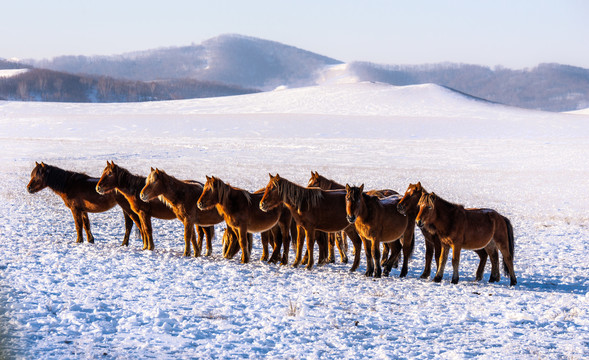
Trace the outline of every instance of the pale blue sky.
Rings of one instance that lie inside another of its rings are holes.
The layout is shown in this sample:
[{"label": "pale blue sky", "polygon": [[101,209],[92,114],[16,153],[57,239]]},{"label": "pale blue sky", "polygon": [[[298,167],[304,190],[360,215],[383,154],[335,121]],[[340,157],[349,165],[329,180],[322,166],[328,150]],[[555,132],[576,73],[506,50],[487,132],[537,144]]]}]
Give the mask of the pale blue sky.
[{"label": "pale blue sky", "polygon": [[235,33],[277,41],[345,61],[368,61],[384,64],[421,64],[445,61],[515,68],[531,67],[544,62],[556,62],[589,68],[589,0],[512,1],[481,1],[477,0],[461,1],[308,0],[286,1],[273,0],[143,1],[107,0],[14,0],[3,2],[0,8],[0,58],[49,58],[61,55],[109,55],[161,47],[190,45],[226,33]]}]

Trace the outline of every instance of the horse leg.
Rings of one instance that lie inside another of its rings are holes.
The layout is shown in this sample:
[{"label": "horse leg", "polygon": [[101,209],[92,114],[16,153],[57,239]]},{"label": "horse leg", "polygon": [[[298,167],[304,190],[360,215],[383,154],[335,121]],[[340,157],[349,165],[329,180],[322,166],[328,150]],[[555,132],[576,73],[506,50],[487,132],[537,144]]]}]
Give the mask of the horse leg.
[{"label": "horse leg", "polygon": [[202,248],[203,242],[205,235],[204,230],[201,226],[197,225],[196,226],[196,230],[197,238],[195,247],[199,247],[198,248],[199,253],[202,253]]},{"label": "horse leg", "polygon": [[328,263],[329,251],[329,234],[324,232],[316,232],[317,238],[317,243],[319,248],[319,252],[318,265],[323,265],[327,263]]},{"label": "horse leg", "polygon": [[488,256],[487,252],[483,249],[478,249],[480,250],[475,250],[480,259],[478,267],[476,273],[475,281],[479,281],[483,279],[484,271]]},{"label": "horse leg", "polygon": [[94,243],[94,238],[91,232],[90,228],[90,224],[88,214],[87,212],[82,212],[83,225],[87,236],[87,239],[88,243]]},{"label": "horse leg", "polygon": [[303,243],[305,236],[305,229],[301,226],[297,226],[297,244],[295,260],[293,264],[293,267],[299,267],[297,266],[301,263],[302,253]]},{"label": "horse leg", "polygon": [[389,257],[390,248],[389,247],[389,243],[382,243],[382,255],[380,260],[381,266],[385,266],[384,265],[387,261]]},{"label": "horse leg", "polygon": [[77,236],[76,243],[82,243],[83,241],[83,237],[82,233],[83,227],[83,220],[81,211],[80,211],[76,209],[71,209],[73,215],[76,231]]},{"label": "horse leg", "polygon": [[142,222],[144,226],[146,237],[144,241],[144,246],[143,250],[147,249],[150,250],[154,250],[153,231],[152,227],[151,218],[150,216],[144,213],[142,213]]},{"label": "horse leg", "polygon": [[274,249],[269,261],[271,263],[277,263],[281,258],[281,253],[283,242],[284,234],[288,235],[288,228],[284,225],[279,223],[278,228],[274,228],[271,232],[272,238],[273,236]]},{"label": "horse leg", "polygon": [[424,231],[425,245],[426,249],[425,254],[425,264],[423,272],[420,277],[420,278],[425,279],[429,278],[431,273],[431,263],[433,258],[434,252],[434,244],[428,232],[428,236]]},{"label": "horse leg", "polygon": [[372,277],[374,274],[374,263],[377,263],[379,260],[379,258],[373,258],[374,250],[374,242],[368,239],[363,236],[360,236],[362,242],[365,250],[366,260],[367,263],[366,267],[366,271],[364,275],[367,277]]},{"label": "horse leg", "polygon": [[403,263],[401,272],[399,277],[405,277],[408,272],[408,262],[410,258],[414,248],[414,225],[410,224],[405,231],[403,238]]},{"label": "horse leg", "polygon": [[452,247],[453,255],[452,260],[453,272],[452,281],[451,279],[452,284],[457,284],[459,280],[459,266],[460,260],[461,246],[459,245],[455,245]]},{"label": "horse leg", "polygon": [[248,263],[250,258],[249,249],[249,245],[247,228],[243,226],[239,227],[241,228],[238,228],[239,243],[242,253],[241,259],[241,263]]},{"label": "horse leg", "polygon": [[[187,257],[190,256],[191,250],[190,244],[192,241],[192,237],[194,234],[194,225],[186,220],[184,220],[184,233],[185,249],[183,255],[183,256]],[[195,251],[195,256],[199,256],[197,254],[198,251],[197,248],[196,243],[194,243]]]},{"label": "horse leg", "polygon": [[350,272],[355,271],[358,267],[360,262],[362,243],[364,242],[360,238],[354,226],[349,226],[345,229],[343,229],[352,242],[354,247],[354,260]]},{"label": "horse leg", "polygon": [[263,231],[261,234],[262,250],[262,256],[259,261],[267,261],[269,256],[268,253],[269,236],[270,236],[268,229],[267,231]]},{"label": "horse leg", "polygon": [[130,214],[125,211],[123,211],[124,218],[125,224],[125,233],[122,245],[127,246],[128,246],[130,236],[133,225],[133,220],[130,215]]},{"label": "horse leg", "polygon": [[374,277],[376,278],[380,278],[382,274],[382,270],[381,263],[379,260],[381,258],[380,249],[380,243],[377,239],[373,239],[375,240],[372,240],[372,256],[374,264],[375,269],[374,272]]},{"label": "horse leg", "polygon": [[[491,264],[491,274],[489,280],[490,283],[496,282],[500,281],[500,277],[501,277],[500,273],[499,262],[499,256],[497,247],[494,241],[492,239],[487,246],[483,249],[490,258]],[[482,274],[481,277],[482,279]]]},{"label": "horse leg", "polygon": [[[281,227],[282,234],[283,250],[282,258],[280,264],[281,265],[286,265],[288,264],[289,254],[292,238],[291,234],[292,226],[286,225],[283,230]],[[296,229],[296,226],[293,227]]]},{"label": "horse leg", "polygon": [[338,248],[340,256],[341,262],[342,263],[348,263],[347,250],[347,243],[346,236],[344,232],[339,231],[335,233],[335,236],[336,244]]},{"label": "horse leg", "polygon": [[307,244],[308,260],[306,268],[307,270],[311,270],[314,264],[314,256],[313,254],[315,242],[315,237],[316,233],[314,228],[310,227],[312,228],[304,229],[306,230]]},{"label": "horse leg", "polygon": [[402,245],[400,241],[401,240],[395,240],[395,241],[387,243],[386,244],[390,251],[390,253],[389,257],[385,263],[383,265],[384,269],[383,270],[383,275],[388,277],[392,268],[397,262],[399,256],[402,249]]},{"label": "horse leg", "polygon": [[335,263],[335,252],[336,234],[334,233],[330,233],[327,235],[328,239],[328,255],[326,261],[328,263]]},{"label": "horse leg", "polygon": [[209,227],[204,227],[203,229],[205,233],[207,245],[207,249],[205,255],[206,256],[211,256],[212,254],[212,243],[214,239],[215,230],[214,226],[207,226]]},{"label": "horse leg", "polygon": [[441,246],[440,256],[439,259],[439,263],[436,274],[434,278],[434,282],[441,282],[443,276],[445,265],[447,261],[449,250],[449,246],[445,244]]}]

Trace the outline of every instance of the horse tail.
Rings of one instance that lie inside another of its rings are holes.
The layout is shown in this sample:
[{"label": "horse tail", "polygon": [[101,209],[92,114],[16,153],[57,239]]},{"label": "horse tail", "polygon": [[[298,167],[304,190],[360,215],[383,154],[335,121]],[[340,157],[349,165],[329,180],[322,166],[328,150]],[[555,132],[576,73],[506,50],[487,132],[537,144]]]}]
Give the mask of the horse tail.
[{"label": "horse tail", "polygon": [[[507,229],[508,242],[509,248],[509,252],[513,262],[514,256],[514,239],[513,228],[511,223],[509,219],[503,216],[502,217],[505,222]],[[503,257],[503,264],[504,272],[505,274],[509,274],[509,270],[505,262],[505,260]]]}]

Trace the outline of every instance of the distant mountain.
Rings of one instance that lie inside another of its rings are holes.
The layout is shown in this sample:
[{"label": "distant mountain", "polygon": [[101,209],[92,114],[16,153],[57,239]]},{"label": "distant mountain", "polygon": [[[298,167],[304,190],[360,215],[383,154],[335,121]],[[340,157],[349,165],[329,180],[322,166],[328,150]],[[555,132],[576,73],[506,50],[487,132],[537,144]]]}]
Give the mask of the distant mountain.
[{"label": "distant mountain", "polygon": [[192,98],[213,97],[251,93],[258,91],[243,88],[210,82],[190,79],[176,79],[146,82],[129,80],[121,80],[103,76],[83,76],[43,69],[31,69],[25,72],[9,77],[0,77],[0,99],[7,100],[33,101],[76,102],[128,102],[162,100],[171,100]]},{"label": "distant mountain", "polygon": [[[526,108],[553,111],[570,111],[589,107],[589,69],[556,64],[542,64],[532,69],[516,70],[461,64],[442,64],[407,66],[391,65],[380,65],[363,62],[343,63],[337,60],[276,42],[238,35],[221,35],[197,45],[156,49],[111,56],[63,56],[48,60],[27,60],[35,67],[76,74],[87,74],[115,79],[125,79],[128,88],[140,85],[131,83],[139,81],[150,82],[150,86],[183,83],[185,87],[191,81],[213,82],[218,86],[230,84],[228,93],[211,91],[210,94],[228,95],[249,89],[271,90],[279,86],[292,87],[310,86],[322,83],[361,81],[381,82],[396,85],[408,85],[432,83],[447,87],[480,98],[495,102]],[[130,97],[150,100],[151,96],[141,95]],[[170,98],[176,95],[158,95],[157,98]],[[113,94],[112,98],[125,99],[118,94]],[[182,97],[192,94],[188,90]]]},{"label": "distant mountain", "polygon": [[580,109],[589,107],[589,69],[556,64],[542,64],[532,69],[518,70],[513,70],[502,68],[493,69],[481,66],[460,64],[441,64],[414,66],[395,66],[377,65],[369,63],[356,62],[349,65],[349,72],[361,80],[382,82],[397,85],[403,85],[433,83],[451,88],[473,96],[504,104],[526,108],[550,111],[564,111]]},{"label": "distant mountain", "polygon": [[63,56],[48,60],[35,61],[29,59],[30,63],[37,67],[80,74],[81,73],[107,76],[132,80],[148,81],[166,79],[194,79],[219,82],[247,88],[256,88],[264,90],[270,90],[282,85],[296,87],[314,85],[317,75],[325,66],[342,63],[336,60],[276,42],[232,34],[209,39],[201,44],[182,47],[175,47],[136,52],[113,56]]}]

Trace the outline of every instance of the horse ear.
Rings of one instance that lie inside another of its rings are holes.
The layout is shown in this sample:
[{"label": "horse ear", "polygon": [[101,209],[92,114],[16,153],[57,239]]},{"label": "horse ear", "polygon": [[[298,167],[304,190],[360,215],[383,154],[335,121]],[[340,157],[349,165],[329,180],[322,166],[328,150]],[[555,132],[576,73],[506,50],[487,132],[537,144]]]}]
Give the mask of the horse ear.
[{"label": "horse ear", "polygon": [[152,166],[150,169],[150,172],[156,171],[155,170]]},{"label": "horse ear", "polygon": [[421,182],[418,182],[416,186],[417,186],[417,189],[421,189],[422,187]]},{"label": "horse ear", "polygon": [[47,165],[43,162],[42,161],[40,165],[43,167],[44,167]]},{"label": "horse ear", "polygon": [[348,193],[350,191],[350,187],[349,184],[346,184],[345,188]]},{"label": "horse ear", "polygon": [[39,166],[40,164],[37,162],[35,162],[35,166]]},{"label": "horse ear", "polygon": [[361,184],[360,188],[360,192],[363,193],[364,191],[364,184]]},{"label": "horse ear", "polygon": [[205,175],[206,179],[206,181],[210,181],[211,179],[212,178],[207,175]]},{"label": "horse ear", "polygon": [[280,179],[280,175],[277,173],[275,177],[276,179]]}]

